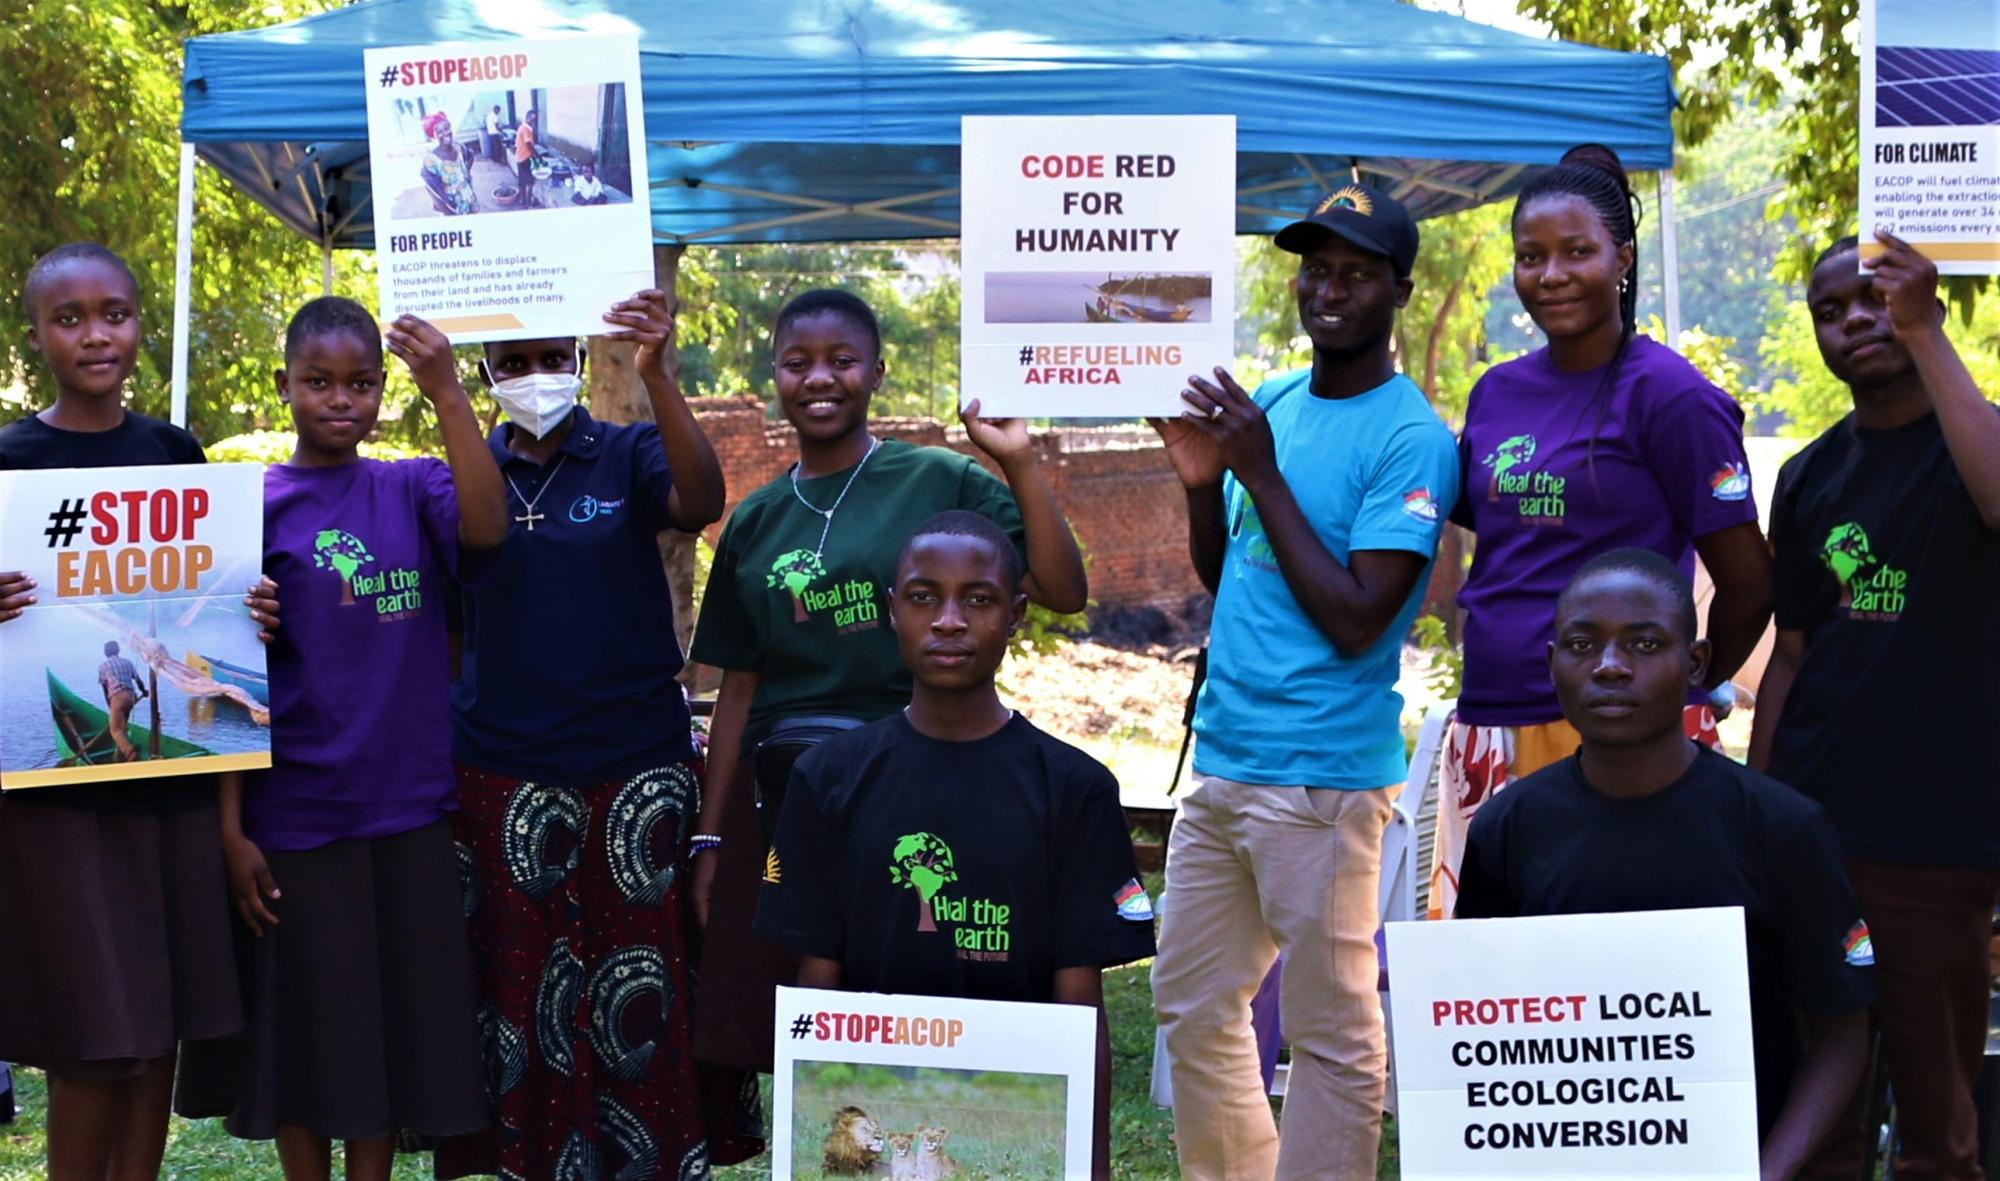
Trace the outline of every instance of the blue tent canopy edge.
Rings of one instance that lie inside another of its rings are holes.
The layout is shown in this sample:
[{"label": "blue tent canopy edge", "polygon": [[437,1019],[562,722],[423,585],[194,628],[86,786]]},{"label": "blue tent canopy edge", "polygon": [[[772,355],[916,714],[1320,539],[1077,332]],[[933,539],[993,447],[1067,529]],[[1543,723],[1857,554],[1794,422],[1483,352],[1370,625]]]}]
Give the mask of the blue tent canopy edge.
[{"label": "blue tent canopy edge", "polygon": [[1004,5],[945,0],[739,0],[729,6],[645,0],[561,0],[501,7],[488,0],[367,0],[270,28],[192,38],[186,45],[182,134],[204,160],[297,231],[330,247],[373,247],[362,54],[366,47],[613,32],[636,35],[641,51],[652,218],[657,241],[710,243],[955,237],[957,228],[959,117],[970,114],[1233,114],[1238,121],[1238,232],[1269,232],[1354,173],[1396,193],[1422,218],[1502,198],[1576,142],[1607,143],[1637,172],[1671,166],[1673,92],[1666,60],[1528,37],[1386,0],[1161,0],[1145,5],[1080,5],[1071,0],[1012,0]]}]

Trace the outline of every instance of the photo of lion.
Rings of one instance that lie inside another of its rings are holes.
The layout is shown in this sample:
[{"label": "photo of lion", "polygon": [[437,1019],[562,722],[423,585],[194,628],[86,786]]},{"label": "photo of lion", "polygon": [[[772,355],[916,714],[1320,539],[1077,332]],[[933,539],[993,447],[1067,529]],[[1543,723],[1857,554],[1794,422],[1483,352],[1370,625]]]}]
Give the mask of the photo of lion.
[{"label": "photo of lion", "polygon": [[791,1137],[792,1176],[797,1181],[855,1177],[889,1178],[893,1181],[1047,1181],[1064,1176],[1068,1084],[1064,1076],[800,1061],[793,1066]]}]

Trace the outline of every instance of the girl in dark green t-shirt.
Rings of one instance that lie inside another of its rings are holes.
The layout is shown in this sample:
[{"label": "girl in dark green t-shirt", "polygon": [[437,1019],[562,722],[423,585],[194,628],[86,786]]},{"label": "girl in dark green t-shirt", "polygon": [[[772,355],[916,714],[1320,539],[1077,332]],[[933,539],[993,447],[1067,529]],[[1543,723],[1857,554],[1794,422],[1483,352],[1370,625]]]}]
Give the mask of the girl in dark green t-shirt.
[{"label": "girl in dark green t-shirt", "polygon": [[773,336],[775,381],[782,410],[797,432],[800,459],[788,472],[744,498],[729,518],[714,558],[690,658],[724,670],[708,751],[707,785],[695,836],[692,891],[698,918],[707,929],[696,1052],[707,1061],[770,1070],[773,986],[791,982],[791,958],[748,933],[765,854],[749,785],[755,745],[786,717],[833,716],[869,722],[908,703],[911,683],[887,624],[885,591],[907,532],[938,511],[966,508],[991,518],[1015,540],[1027,563],[1022,589],[1035,601],[1061,613],[1083,609],[1088,593],[1080,552],[1048,482],[1035,463],[1026,424],[1018,419],[981,420],[976,399],[960,415],[970,440],[999,466],[1006,483],[958,452],[883,439],[869,432],[868,403],[885,376],[877,321],[865,302],[842,290],[813,290],[792,299],[779,314]]}]

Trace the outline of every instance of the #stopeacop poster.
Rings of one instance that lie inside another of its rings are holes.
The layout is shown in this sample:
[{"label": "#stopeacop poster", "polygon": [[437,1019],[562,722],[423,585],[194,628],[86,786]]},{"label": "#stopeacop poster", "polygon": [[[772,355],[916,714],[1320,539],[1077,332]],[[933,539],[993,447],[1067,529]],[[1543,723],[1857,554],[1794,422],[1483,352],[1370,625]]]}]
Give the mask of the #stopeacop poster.
[{"label": "#stopeacop poster", "polygon": [[1880,250],[1873,238],[1876,228],[1888,229],[1934,261],[1941,273],[1988,274],[2000,272],[2000,5],[1991,0],[1861,0],[1860,183],[1860,234],[1864,259]]},{"label": "#stopeacop poster", "polygon": [[407,313],[427,318],[456,343],[590,334],[603,329],[602,315],[613,303],[653,284],[652,244],[638,48],[632,37],[583,36],[368,49],[365,54],[373,217],[381,316],[386,321]]},{"label": "#stopeacop poster", "polygon": [[0,472],[0,564],[33,578],[37,600],[18,618],[0,625],[0,789],[54,789],[64,785],[270,766],[269,689],[262,646],[243,599],[262,572],[262,467],[251,464],[217,464]]},{"label": "#stopeacop poster", "polygon": [[1090,1177],[1096,1042],[1096,1010],[1086,1006],[980,1001],[938,997],[778,988],[776,1006],[772,1176],[1003,1177],[1083,1179]]},{"label": "#stopeacop poster", "polygon": [[980,400],[982,416],[1103,417],[1179,414],[1186,379],[1233,360],[1235,239],[1235,121],[1229,116],[966,117],[962,122],[962,401]]}]

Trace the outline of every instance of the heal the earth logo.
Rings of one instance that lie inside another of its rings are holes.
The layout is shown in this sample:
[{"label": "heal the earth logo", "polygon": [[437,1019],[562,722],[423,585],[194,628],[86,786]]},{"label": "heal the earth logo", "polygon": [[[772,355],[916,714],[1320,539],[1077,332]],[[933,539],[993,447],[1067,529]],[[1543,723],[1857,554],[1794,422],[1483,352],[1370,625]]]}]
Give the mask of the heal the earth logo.
[{"label": "heal the earth logo", "polygon": [[1529,466],[1538,451],[1537,439],[1529,433],[1507,438],[1480,461],[1493,472],[1487,500],[1496,503],[1504,494],[1516,497],[1517,512],[1524,524],[1561,526],[1565,521],[1566,505],[1564,494],[1567,480],[1544,470],[1535,470]]},{"label": "heal the earth logo", "polygon": [[926,831],[900,836],[892,850],[889,871],[892,882],[915,890],[921,899],[917,930],[922,933],[950,930],[957,958],[975,961],[1004,962],[1009,959],[1011,907],[985,899],[954,898],[943,893],[944,887],[959,880],[951,848],[939,837]]},{"label": "heal the earth logo", "polygon": [[420,588],[421,576],[419,570],[402,568],[381,571],[371,575],[363,572],[364,567],[377,561],[365,542],[345,530],[325,529],[315,534],[313,560],[316,568],[333,571],[340,579],[342,587],[340,606],[355,606],[366,599],[382,623],[413,617],[421,610],[423,598]]},{"label": "heal the earth logo", "polygon": [[773,563],[765,578],[768,588],[784,587],[792,600],[794,623],[805,623],[815,615],[831,611],[835,627],[843,632],[864,630],[880,626],[881,610],[874,581],[866,579],[850,579],[826,590],[816,589],[814,584],[827,575],[820,553],[802,548],[782,553]]},{"label": "heal the earth logo", "polygon": [[1867,533],[1858,523],[1849,522],[1835,525],[1822,545],[1821,559],[1840,583],[1842,591],[1838,606],[1845,609],[1852,620],[1888,622],[1897,620],[1907,605],[1908,572],[1882,563],[1873,553]]}]

